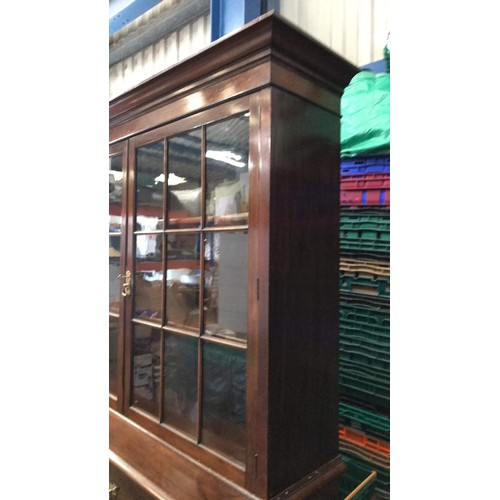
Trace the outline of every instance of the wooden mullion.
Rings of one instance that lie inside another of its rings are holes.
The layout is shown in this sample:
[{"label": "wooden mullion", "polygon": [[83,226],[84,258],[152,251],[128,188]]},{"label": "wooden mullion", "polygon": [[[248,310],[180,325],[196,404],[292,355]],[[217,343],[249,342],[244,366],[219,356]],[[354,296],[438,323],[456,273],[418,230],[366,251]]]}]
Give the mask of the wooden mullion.
[{"label": "wooden mullion", "polygon": [[200,216],[201,214],[201,228],[204,228],[206,223],[206,159],[205,155],[206,149],[206,126],[202,126],[201,149],[201,205]]},{"label": "wooden mullion", "polygon": [[[203,375],[203,368],[202,341],[200,335],[197,340],[198,346],[198,370],[197,393],[197,408],[198,412],[197,417],[197,444],[201,443],[202,421],[202,395]],[[203,326],[203,308],[200,312],[200,322]],[[203,279],[203,273],[201,270],[200,275]],[[202,294],[200,289],[200,303]],[[205,245],[200,245],[201,248]]]},{"label": "wooden mullion", "polygon": [[164,377],[165,369],[164,371],[165,348],[165,337],[166,335],[164,331],[160,329],[160,360],[161,372],[160,379],[160,383],[159,414],[159,422],[162,423],[164,416]]},{"label": "wooden mullion", "polygon": [[197,417],[197,442],[201,444],[202,430],[202,397],[203,375],[203,356],[201,336],[203,336],[205,315],[204,312],[205,292],[204,288],[205,280],[205,264],[204,260],[205,250],[205,242],[203,230],[206,218],[206,161],[205,157],[206,145],[206,128],[204,125],[202,129],[201,154],[201,209],[200,213],[201,217],[201,229],[198,234],[200,241],[200,254],[199,258],[200,266],[199,305],[199,327],[198,350],[198,374],[197,399],[198,403],[197,408],[198,412]]},{"label": "wooden mullion", "polygon": [[167,139],[164,139],[164,150],[163,167],[164,175],[165,179],[163,185],[163,231],[168,227],[168,205],[167,201],[168,195],[168,186],[169,164],[168,160],[169,148],[169,143]]},{"label": "wooden mullion", "polygon": [[[162,231],[162,290],[161,313],[161,326],[166,325],[166,309],[167,307],[166,302],[167,298],[166,285],[166,278],[168,257],[167,238],[166,234]],[[165,333],[163,329],[160,329],[160,365],[161,369],[160,384],[159,411],[159,422],[162,423],[164,416],[164,394],[165,390],[164,386],[165,360]],[[164,139],[163,169],[165,180],[163,187],[163,229],[165,229],[167,225],[167,215],[168,177],[168,143],[167,139]]]}]

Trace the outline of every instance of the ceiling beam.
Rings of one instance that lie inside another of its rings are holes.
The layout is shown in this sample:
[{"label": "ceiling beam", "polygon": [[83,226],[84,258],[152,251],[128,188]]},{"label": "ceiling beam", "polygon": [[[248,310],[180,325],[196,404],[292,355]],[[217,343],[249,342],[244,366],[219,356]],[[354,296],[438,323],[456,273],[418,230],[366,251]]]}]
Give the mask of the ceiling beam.
[{"label": "ceiling beam", "polygon": [[161,2],[161,0],[109,0],[109,37],[111,35]]}]

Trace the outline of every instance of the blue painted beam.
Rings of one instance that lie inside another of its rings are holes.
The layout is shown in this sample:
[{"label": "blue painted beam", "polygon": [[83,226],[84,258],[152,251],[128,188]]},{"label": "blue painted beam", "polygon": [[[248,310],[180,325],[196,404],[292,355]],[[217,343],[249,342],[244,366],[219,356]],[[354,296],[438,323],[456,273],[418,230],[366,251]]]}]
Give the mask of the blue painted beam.
[{"label": "blue painted beam", "polygon": [[386,73],[387,71],[387,66],[386,62],[383,58],[382,60],[375,61],[371,63],[361,66],[361,69],[366,69],[370,70],[375,73]]},{"label": "blue painted beam", "polygon": [[261,0],[211,0],[211,42],[241,27],[259,16],[263,13]]},{"label": "blue painted beam", "polygon": [[109,5],[109,37],[111,35],[161,2],[161,0],[110,0]]}]

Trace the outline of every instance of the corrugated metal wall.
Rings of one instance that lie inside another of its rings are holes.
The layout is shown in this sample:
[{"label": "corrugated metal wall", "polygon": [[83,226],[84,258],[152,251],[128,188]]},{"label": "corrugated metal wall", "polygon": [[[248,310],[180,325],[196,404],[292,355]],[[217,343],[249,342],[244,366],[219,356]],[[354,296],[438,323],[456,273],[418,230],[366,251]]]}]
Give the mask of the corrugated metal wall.
[{"label": "corrugated metal wall", "polygon": [[[171,66],[181,60],[201,50],[210,43],[210,15],[205,15],[156,42],[152,45],[110,67],[109,78],[109,97],[113,98],[125,92],[145,80]],[[128,29],[134,29],[133,25]]]},{"label": "corrugated metal wall", "polygon": [[[300,28],[356,65],[360,66],[383,58],[383,51],[389,30],[389,0],[280,0],[280,15]],[[114,98],[179,61],[201,50],[210,43],[210,15],[205,15],[178,30],[143,50],[111,66],[109,74],[109,98]],[[148,12],[110,37],[110,45],[142,25],[167,8],[183,1],[181,0],[165,0]]]},{"label": "corrugated metal wall", "polygon": [[319,41],[344,57],[357,66],[361,66],[377,60],[383,59],[383,49],[386,43],[387,35],[390,30],[389,23],[390,0],[280,0],[280,14]]},{"label": "corrugated metal wall", "polygon": [[166,10],[181,4],[185,0],[161,0],[159,3],[134,20],[124,26],[112,35],[109,39],[111,45],[120,39],[144,25],[157,16]]}]

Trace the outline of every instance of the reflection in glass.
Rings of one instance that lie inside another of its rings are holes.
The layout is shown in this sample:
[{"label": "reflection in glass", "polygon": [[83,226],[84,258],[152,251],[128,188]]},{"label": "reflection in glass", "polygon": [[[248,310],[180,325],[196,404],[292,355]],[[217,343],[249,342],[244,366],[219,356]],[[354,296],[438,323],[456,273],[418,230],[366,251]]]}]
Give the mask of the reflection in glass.
[{"label": "reflection in glass", "polygon": [[108,345],[109,353],[109,392],[113,394],[117,394],[117,377],[118,369],[117,371],[118,349],[118,318],[110,316],[109,319],[109,347]]},{"label": "reflection in glass", "polygon": [[132,395],[133,404],[153,414],[158,414],[160,395],[161,367],[161,335],[159,330],[149,327],[141,325],[134,325],[133,341],[132,386],[133,384]]},{"label": "reflection in glass", "polygon": [[119,313],[119,309],[121,293],[120,284],[120,236],[109,236],[109,308],[110,312]]},{"label": "reflection in glass", "polygon": [[244,462],[245,458],[245,408],[246,386],[246,351],[235,349],[206,342],[203,347],[203,379],[202,422],[202,443],[231,457]]},{"label": "reflection in glass", "polygon": [[201,129],[168,140],[168,192],[167,196],[169,227],[196,227],[200,225],[201,203]]},{"label": "reflection in glass", "polygon": [[197,433],[197,390],[198,368],[198,341],[192,338],[173,335],[167,335],[165,339],[164,400],[164,422],[195,437]]},{"label": "reflection in glass", "polygon": [[162,234],[136,235],[136,264],[134,286],[134,316],[143,319],[151,321],[161,322],[161,309],[163,277],[162,266]]},{"label": "reflection in glass", "polygon": [[167,253],[167,275],[166,312],[168,324],[178,327],[182,327],[192,330],[199,330],[199,285],[200,281],[199,252],[199,234],[193,234],[179,233],[167,235],[168,246]]},{"label": "reflection in glass", "polygon": [[120,232],[121,228],[122,220],[121,216],[122,212],[122,182],[123,178],[122,163],[122,155],[121,154],[110,157],[109,162],[109,232]]},{"label": "reflection in glass", "polygon": [[245,342],[247,337],[247,294],[248,272],[248,236],[246,232],[222,232],[206,234],[205,247],[205,334],[232,339]]},{"label": "reflection in glass", "polygon": [[206,130],[206,178],[207,188],[206,199],[207,221],[208,225],[223,225],[246,224],[248,220],[249,192],[248,187],[249,128],[249,118],[245,116],[239,116],[208,126]]},{"label": "reflection in glass", "polygon": [[149,231],[157,229],[163,229],[163,201],[164,157],[164,141],[143,146],[137,149],[136,154],[136,230]]}]

